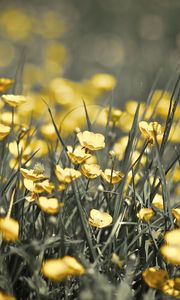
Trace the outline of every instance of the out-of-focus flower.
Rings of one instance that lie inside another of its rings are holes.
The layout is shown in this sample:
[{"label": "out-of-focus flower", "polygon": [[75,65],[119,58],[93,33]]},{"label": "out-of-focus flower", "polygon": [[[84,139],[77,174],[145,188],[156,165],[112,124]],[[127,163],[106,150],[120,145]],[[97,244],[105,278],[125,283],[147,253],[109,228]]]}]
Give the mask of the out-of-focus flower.
[{"label": "out-of-focus flower", "polygon": [[120,110],[116,108],[112,107],[110,113],[109,111],[109,107],[105,107],[107,108],[104,108],[104,110],[106,118],[106,124],[108,120],[108,116],[109,118],[109,123],[111,127],[114,123],[116,125],[118,123],[123,112]]},{"label": "out-of-focus flower", "polygon": [[[26,139],[21,139],[17,144],[17,141],[13,141],[9,143],[9,151],[12,155],[14,157],[10,159],[9,164],[10,168],[14,169],[15,168],[16,170],[19,164],[20,160],[21,157],[21,162],[22,164],[26,162],[31,154],[33,151],[31,143],[28,143],[24,140]],[[26,163],[26,166],[29,166],[31,162],[29,160],[28,163]]]},{"label": "out-of-focus flower", "polygon": [[97,164],[84,164],[82,165],[81,166],[81,171],[83,175],[90,179],[94,179],[100,175],[102,171],[101,170],[99,165]]},{"label": "out-of-focus flower", "polygon": [[25,141],[24,140],[20,140],[18,143],[18,145],[16,141],[13,141],[9,143],[9,150],[12,155],[16,158],[18,158],[19,155],[23,156],[22,157],[22,163],[26,161],[24,160],[27,160],[29,156],[30,155],[32,150],[31,145],[29,145],[27,146]]},{"label": "out-of-focus flower", "polygon": [[173,208],[172,211],[172,215],[175,217],[177,226],[180,227],[180,208]]},{"label": "out-of-focus flower", "polygon": [[44,137],[52,141],[56,140],[57,139],[57,135],[53,124],[51,123],[44,125],[41,126],[40,131],[43,136]]},{"label": "out-of-focus flower", "polygon": [[172,124],[169,136],[169,141],[173,143],[180,143],[180,133],[179,135],[180,129],[180,123],[176,124],[175,126]]},{"label": "out-of-focus flower", "polygon": [[94,209],[93,208],[90,212],[89,222],[91,226],[93,226],[99,228],[103,228],[111,224],[112,222],[112,216],[105,212],[102,212],[98,210]]},{"label": "out-of-focus flower", "polygon": [[133,116],[130,114],[126,112],[123,112],[120,118],[117,126],[124,132],[129,132],[132,126],[133,122],[134,116]]},{"label": "out-of-focus flower", "polygon": [[90,79],[91,83],[95,89],[97,89],[104,92],[105,91],[109,91],[114,89],[116,85],[116,81],[115,77],[109,74],[101,73],[100,73],[93,75]]},{"label": "out-of-focus flower", "polygon": [[[41,35],[46,39],[56,39],[60,37],[61,37],[65,30],[65,25],[61,18],[60,18],[58,13],[54,10],[51,10],[47,9],[41,14],[41,18],[40,21],[41,22],[37,22],[36,27],[36,33]],[[39,19],[37,20],[39,21]]]},{"label": "out-of-focus flower", "polygon": [[[31,19],[27,13],[23,10],[18,9],[14,8],[10,8],[5,10],[4,10],[1,16],[1,18],[0,22],[4,29],[4,34],[12,40],[16,41],[20,41],[25,39],[30,35],[32,28],[32,23]],[[10,21],[11,19],[11,23]]]},{"label": "out-of-focus flower", "polygon": [[154,215],[155,214],[153,210],[151,209],[153,208],[142,208],[137,214],[137,216],[140,220],[145,221],[147,222],[151,220],[151,219]]},{"label": "out-of-focus flower", "polygon": [[162,210],[164,206],[163,204],[163,200],[162,195],[158,194],[156,194],[152,202],[152,204],[155,208],[160,209]]},{"label": "out-of-focus flower", "polygon": [[[167,117],[170,104],[171,100],[172,100],[174,104],[174,99],[171,99],[173,94],[168,91],[159,90],[155,90],[152,96],[151,106],[154,107],[156,107],[156,114],[162,118],[162,119],[166,119]],[[176,111],[174,117],[175,120],[178,120],[180,116],[180,106],[178,105],[176,109]]]},{"label": "out-of-focus flower", "polygon": [[45,70],[46,70],[54,76],[56,76],[60,74],[61,67],[65,62],[67,59],[67,52],[65,48],[60,42],[56,43],[55,44],[54,42],[49,45],[46,46],[44,50],[44,60]]},{"label": "out-of-focus flower", "polygon": [[154,137],[156,137],[158,143],[159,142],[162,140],[163,135],[163,131],[161,125],[157,122],[153,122],[147,123],[146,121],[143,121],[139,122],[139,128],[144,137],[145,137],[150,144],[154,144]]},{"label": "out-of-focus flower", "polygon": [[70,80],[63,78],[55,78],[50,82],[49,87],[49,92],[51,96],[56,102],[64,107],[71,107],[72,109],[72,103],[76,103],[76,105],[80,105],[82,104],[82,100],[80,99],[84,98],[86,100],[86,104],[89,102],[87,93],[84,94],[83,90],[82,89],[82,84],[77,82],[74,82]]},{"label": "out-of-focus flower", "polygon": [[99,133],[94,133],[89,131],[85,131],[83,132],[79,132],[77,135],[77,137],[82,147],[84,147],[89,150],[94,151],[102,149],[106,146],[105,145],[104,139],[105,139],[103,135]]},{"label": "out-of-focus flower", "polygon": [[178,183],[180,180],[180,167],[178,166],[177,166],[174,171],[172,179],[174,183]]},{"label": "out-of-focus flower", "polygon": [[7,78],[0,78],[0,93],[2,93],[9,89],[12,85],[14,81],[14,80]]},{"label": "out-of-focus flower", "polygon": [[172,296],[176,298],[180,298],[180,279],[178,276],[178,278],[166,280],[162,286],[161,288],[162,292],[170,296]]},{"label": "out-of-focus flower", "polygon": [[174,265],[180,265],[180,254],[179,256],[180,250],[180,229],[175,229],[171,231],[170,231],[165,234],[164,239],[166,243],[160,249],[161,254],[163,255],[166,261]]},{"label": "out-of-focus flower", "polygon": [[20,170],[23,177],[33,181],[41,180],[46,178],[44,174],[43,175],[44,171],[45,170],[31,169],[30,170],[23,168],[20,169]]},{"label": "out-of-focus flower", "polygon": [[61,183],[58,185],[58,191],[62,191],[66,189],[67,188],[67,184]]},{"label": "out-of-focus flower", "polygon": [[10,295],[3,292],[0,292],[0,300],[16,300],[16,298]]},{"label": "out-of-focus flower", "polygon": [[123,136],[125,137],[122,137],[115,143],[113,147],[113,151],[115,152],[116,157],[120,160],[122,160],[124,156],[125,151],[127,146],[128,140],[128,136]]},{"label": "out-of-focus flower", "polygon": [[58,164],[57,166],[56,164],[55,171],[56,176],[60,183],[67,184],[76,179],[80,177],[81,176],[81,172],[72,168],[64,168],[66,169],[61,168]]},{"label": "out-of-focus flower", "polygon": [[[137,150],[135,150],[132,154],[131,160],[133,165],[134,162],[135,163],[140,156],[140,152]],[[144,166],[147,160],[147,159],[145,155],[146,154],[143,154],[140,159],[140,162],[142,166]]]},{"label": "out-of-focus flower", "polygon": [[[0,67],[3,68],[9,66],[13,61],[16,57],[16,50],[14,46],[11,42],[6,39],[3,40],[1,37],[0,44],[0,56],[1,58],[0,63]],[[0,21],[1,23],[1,19],[0,17]],[[7,54],[8,52],[8,56]],[[2,31],[1,32],[2,34]]]},{"label": "out-of-focus flower", "polygon": [[6,94],[7,95],[2,95],[1,97],[5,102],[6,103],[10,106],[12,107],[16,107],[26,102],[27,100],[27,98],[26,97],[22,95],[18,95]]},{"label": "out-of-focus flower", "polygon": [[0,141],[4,139],[10,132],[11,128],[8,126],[1,124],[0,125]]},{"label": "out-of-focus flower", "polygon": [[111,259],[111,261],[115,264],[120,268],[122,268],[124,264],[124,261],[120,260],[119,256],[115,253],[113,253]]},{"label": "out-of-focus flower", "polygon": [[179,298],[180,294],[180,278],[175,278],[173,279],[169,278],[169,276],[166,270],[160,269],[155,268],[157,267],[150,267],[144,271],[142,275],[144,280],[149,287],[159,289],[165,294],[167,294],[167,295]]},{"label": "out-of-focus flower", "polygon": [[103,178],[103,179],[110,183],[115,184],[119,182],[123,179],[124,175],[121,171],[117,171],[113,170],[113,171],[110,169],[105,169],[104,172],[102,170],[101,175]]},{"label": "out-of-focus flower", "polygon": [[10,242],[11,241],[17,241],[19,238],[19,223],[15,219],[7,217],[2,217],[4,218],[0,218],[0,234],[1,234],[3,239]]},{"label": "out-of-focus flower", "polygon": [[[128,142],[128,136],[124,136],[120,138],[119,138],[117,142],[114,144],[113,149],[117,158],[120,160],[122,160],[124,156],[125,152]],[[139,157],[140,153],[138,150],[135,150],[132,155],[132,163]],[[141,158],[141,164],[144,165],[146,161],[146,158],[144,154]],[[140,139],[137,144],[137,148],[140,148],[138,147],[142,146],[142,142]]]},{"label": "out-of-focus flower", "polygon": [[[138,105],[138,102],[137,102],[133,100],[130,100],[126,102],[125,107],[126,111],[133,116],[134,116]],[[147,119],[150,117],[151,117],[153,110],[150,105],[146,111],[144,118]],[[139,111],[139,116],[142,116],[145,110],[145,103],[141,102],[140,104]]]},{"label": "out-of-focus flower", "polygon": [[166,271],[162,269],[158,269],[155,267],[150,267],[145,270],[142,275],[144,280],[148,286],[152,288],[156,288],[161,289],[161,288],[164,284],[166,280],[168,280],[169,277],[167,271]]},{"label": "out-of-focus flower", "polygon": [[49,198],[42,196],[38,198],[38,204],[41,209],[42,210],[46,213],[50,214],[54,214],[58,213],[60,207],[61,207],[65,205],[63,203],[59,203],[57,198]]},{"label": "out-of-focus flower", "polygon": [[70,159],[72,163],[76,164],[80,164],[87,160],[87,159],[91,157],[91,154],[87,153],[86,152],[84,148],[81,147],[83,146],[77,146],[74,150],[73,147],[69,146],[67,146],[68,151],[67,152],[68,156]]},{"label": "out-of-focus flower", "polygon": [[66,256],[62,258],[49,259],[44,261],[41,270],[42,274],[46,277],[54,281],[61,281],[65,279],[69,276],[80,276],[84,274],[85,272],[85,270],[83,266],[73,257],[69,256]]},{"label": "out-of-focus flower", "polygon": [[14,113],[12,117],[12,112],[7,111],[3,111],[0,117],[1,122],[5,125],[11,125],[12,123],[12,119],[13,121],[13,122],[15,125],[19,124],[19,117],[17,113]]},{"label": "out-of-focus flower", "polygon": [[34,152],[38,150],[38,152],[36,152],[36,157],[40,157],[45,156],[48,152],[48,145],[46,141],[46,140],[36,138],[32,138],[31,142],[29,146],[30,146],[32,152]]}]

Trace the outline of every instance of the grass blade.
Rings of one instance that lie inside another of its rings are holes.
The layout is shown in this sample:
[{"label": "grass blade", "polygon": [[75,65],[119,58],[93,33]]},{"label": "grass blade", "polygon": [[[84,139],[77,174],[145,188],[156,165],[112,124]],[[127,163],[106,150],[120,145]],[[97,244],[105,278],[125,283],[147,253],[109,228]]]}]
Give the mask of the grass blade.
[{"label": "grass blade", "polygon": [[88,114],[87,107],[83,98],[82,100],[85,112],[87,125],[88,126],[88,130],[91,131],[92,131],[92,125]]}]

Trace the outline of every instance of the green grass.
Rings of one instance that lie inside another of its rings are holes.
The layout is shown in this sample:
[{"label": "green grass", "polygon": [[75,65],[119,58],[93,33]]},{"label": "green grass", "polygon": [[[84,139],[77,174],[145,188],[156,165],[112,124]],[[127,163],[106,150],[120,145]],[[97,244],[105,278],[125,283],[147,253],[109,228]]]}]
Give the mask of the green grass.
[{"label": "green grass", "polygon": [[[72,127],[72,138],[63,139],[54,119],[51,109],[48,105],[49,117],[53,124],[57,135],[57,142],[62,146],[61,154],[56,146],[49,144],[49,155],[41,159],[36,158],[38,147],[22,164],[22,153],[18,153],[18,169],[11,169],[8,164],[11,157],[8,147],[9,141],[16,140],[17,145],[20,141],[20,129],[15,131],[13,122],[10,135],[0,142],[0,151],[1,155],[0,168],[1,179],[0,184],[1,216],[5,216],[8,210],[12,193],[15,189],[14,203],[12,208],[11,217],[18,221],[20,226],[20,237],[18,242],[7,242],[1,238],[0,273],[0,288],[18,299],[48,299],[115,300],[142,299],[146,300],[159,299],[172,299],[157,290],[148,288],[142,278],[142,272],[150,266],[154,266],[166,269],[171,277],[178,276],[179,272],[178,267],[168,264],[161,255],[159,249],[163,242],[164,233],[176,227],[171,211],[171,207],[178,207],[180,203],[175,202],[174,184],[170,182],[168,175],[179,162],[180,156],[178,146],[168,141],[169,133],[173,122],[174,114],[178,104],[180,89],[179,76],[174,84],[172,96],[169,106],[169,111],[165,125],[165,130],[161,147],[156,141],[154,146],[147,150],[147,143],[145,139],[140,151],[140,155],[133,165],[131,158],[140,137],[140,132],[138,127],[139,119],[139,105],[137,108],[129,135],[128,143],[123,160],[119,162],[115,157],[111,157],[106,151],[108,147],[110,132],[115,134],[115,142],[121,134],[119,128],[110,128],[111,103],[105,131],[106,148],[97,154],[98,163],[105,168],[112,168],[123,171],[125,175],[122,181],[114,186],[106,182],[100,177],[94,180],[89,180],[84,176],[70,183],[64,191],[58,191],[58,182],[54,172],[54,167],[57,163],[67,167],[72,166],[67,155],[67,145],[71,143],[77,144],[77,140]],[[30,160],[32,168],[39,161],[44,164],[46,174],[55,185],[55,189],[50,196],[55,197],[65,204],[58,214],[50,215],[42,212],[36,202],[28,203],[25,199],[27,192],[22,183],[21,167],[26,167]],[[44,277],[41,273],[41,266],[44,259],[62,257],[66,255],[74,256],[86,269],[85,275],[81,277],[71,276],[61,282],[54,282]],[[161,188],[165,209],[161,211],[153,208],[156,213],[155,217],[148,222],[140,221],[136,215],[141,207],[149,207],[160,187]],[[113,216],[113,222],[108,227],[101,229],[90,226],[88,221],[90,208],[102,209]],[[91,122],[88,112],[88,106],[83,99],[83,103],[88,131],[99,132],[99,127]],[[111,261],[112,253],[116,253],[124,263],[121,269]],[[25,137],[30,145],[34,136],[27,132]],[[140,164],[144,152],[147,158],[145,165]],[[126,189],[127,180],[129,171],[131,175],[131,179]],[[137,183],[135,177],[139,173],[140,179]],[[150,184],[150,176],[155,180]],[[158,229],[160,236],[155,236]],[[151,106],[150,97],[147,103]],[[81,169],[78,165],[75,169]]]}]

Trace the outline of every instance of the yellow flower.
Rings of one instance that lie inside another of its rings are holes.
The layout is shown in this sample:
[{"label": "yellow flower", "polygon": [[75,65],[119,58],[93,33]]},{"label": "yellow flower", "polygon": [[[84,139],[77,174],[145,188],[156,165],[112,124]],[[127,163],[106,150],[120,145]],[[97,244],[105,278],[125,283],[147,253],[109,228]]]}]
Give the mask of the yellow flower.
[{"label": "yellow flower", "polygon": [[100,73],[93,75],[90,80],[94,88],[103,91],[108,91],[113,90],[116,85],[116,80],[114,76],[107,74],[103,73]]},{"label": "yellow flower", "polygon": [[68,184],[60,183],[58,186],[58,191],[62,191],[66,189],[67,185]]},{"label": "yellow flower", "polygon": [[113,253],[111,259],[111,261],[115,264],[120,268],[122,268],[124,264],[124,261],[120,260],[119,256],[115,253]]},{"label": "yellow flower", "polygon": [[66,184],[69,183],[74,180],[80,177],[81,176],[81,172],[77,170],[70,168],[64,168],[66,169],[61,168],[58,164],[57,166],[56,164],[55,171],[56,176],[60,183]]},{"label": "yellow flower", "polygon": [[64,258],[62,259],[65,264],[66,264],[70,271],[72,275],[83,275],[85,272],[85,270],[83,266],[73,257],[69,256],[64,256],[66,257],[62,257]]},{"label": "yellow flower", "polygon": [[180,245],[180,229],[175,229],[171,231],[170,231],[165,234],[164,239],[165,240],[167,244],[176,245]]},{"label": "yellow flower", "polygon": [[10,132],[11,128],[8,126],[1,124],[0,125],[0,141],[4,139]]},{"label": "yellow flower", "polygon": [[87,159],[85,163],[88,164],[96,164],[97,162],[97,160],[96,156],[92,155],[91,156],[91,157]]},{"label": "yellow flower", "polygon": [[91,226],[93,226],[99,228],[103,228],[111,224],[112,223],[112,219],[111,215],[107,214],[109,213],[98,211],[100,210],[92,209],[90,212],[89,222]]},{"label": "yellow flower", "polygon": [[19,238],[19,224],[15,219],[6,217],[2,217],[4,218],[0,218],[0,233],[2,234],[2,238],[7,241],[17,241]]},{"label": "yellow flower", "polygon": [[[132,160],[132,164],[136,162],[136,161],[139,157],[140,156],[140,152],[137,150],[136,150],[132,153],[131,162]],[[142,166],[144,166],[147,160],[146,156],[143,154],[141,157],[140,162]]]},{"label": "yellow flower", "polygon": [[153,122],[147,123],[146,121],[143,121],[139,122],[139,128],[144,137],[145,137],[150,144],[153,144],[154,142],[154,136],[156,136],[157,142],[160,142],[162,140],[163,134],[162,128],[160,124],[157,122]]},{"label": "yellow flower", "polygon": [[6,78],[0,78],[0,93],[4,92],[8,89],[10,88],[8,87],[11,87],[14,81],[14,80]]},{"label": "yellow flower", "polygon": [[24,168],[21,168],[20,170],[23,177],[30,180],[34,181],[41,180],[46,178],[44,174],[43,175],[43,171],[42,169],[42,174],[40,170],[32,169],[28,170]]},{"label": "yellow flower", "polygon": [[170,279],[165,281],[161,288],[162,292],[170,296],[177,297],[175,298],[180,298],[180,278],[176,278],[174,279]]},{"label": "yellow flower", "polygon": [[[113,152],[114,150],[116,157],[119,159],[117,160],[122,160],[124,156],[125,152],[128,142],[128,136],[124,136],[119,139],[118,140],[114,145],[113,148]],[[138,158],[140,153],[139,152],[138,150],[135,150],[132,155],[132,163]],[[144,165],[146,161],[146,157],[143,155],[141,159],[142,166],[143,165]],[[142,142],[143,141],[139,140],[137,146],[137,148],[142,146]]]},{"label": "yellow flower", "polygon": [[178,183],[180,180],[180,168],[178,165],[174,171],[172,179],[174,183]]},{"label": "yellow flower", "polygon": [[[133,100],[130,100],[126,102],[125,107],[126,111],[130,114],[134,116],[138,105],[138,102],[137,102]],[[144,112],[145,108],[145,103],[143,102],[140,103],[139,112],[139,116],[142,116]],[[145,119],[151,118],[149,117],[152,115],[153,109],[149,106],[145,114]]]},{"label": "yellow flower", "polygon": [[148,222],[154,215],[155,214],[153,210],[151,209],[153,208],[142,208],[137,214],[137,216],[140,220]]},{"label": "yellow flower", "polygon": [[37,154],[36,152],[36,157],[40,157],[45,156],[48,152],[48,144],[46,142],[46,138],[45,140],[34,138],[31,141],[31,142],[29,146],[30,147],[32,152],[34,152],[38,150]]},{"label": "yellow flower", "polygon": [[158,194],[156,194],[152,202],[152,204],[155,208],[160,209],[162,210],[164,206],[163,204],[163,200],[162,195]]},{"label": "yellow flower", "polygon": [[[156,114],[160,116],[162,119],[166,119],[168,114],[169,107],[172,96],[172,95],[170,92],[161,90],[155,90],[152,97],[152,102],[153,109],[157,104],[156,109]],[[180,106],[178,105],[176,109],[176,111],[174,117],[175,120],[178,120],[180,116]],[[174,104],[174,100],[173,98],[173,102]]]},{"label": "yellow flower", "polygon": [[115,152],[116,157],[120,160],[122,160],[124,156],[125,151],[127,146],[128,140],[128,136],[123,136],[125,137],[122,137],[115,143],[113,147],[113,151]]},{"label": "yellow flower", "polygon": [[58,213],[60,207],[61,207],[65,204],[61,203],[60,202],[59,204],[58,199],[54,198],[46,198],[48,197],[41,196],[40,198],[39,196],[38,203],[39,206],[45,213],[52,214]]},{"label": "yellow flower", "polygon": [[47,193],[51,194],[53,189],[54,189],[54,187],[53,183],[52,183],[47,179],[37,183],[29,179],[25,178],[24,181],[24,185],[26,188],[28,190],[32,192],[37,193],[47,192]]},{"label": "yellow flower", "polygon": [[172,211],[173,216],[176,218],[176,223],[179,228],[180,226],[180,208],[173,208]]},{"label": "yellow flower", "polygon": [[99,165],[95,164],[84,164],[82,165],[81,166],[81,171],[83,175],[90,179],[94,179],[100,175],[101,174],[101,170]]},{"label": "yellow flower", "polygon": [[84,147],[89,150],[94,151],[102,149],[105,147],[104,136],[102,134],[90,132],[91,131],[86,131],[82,132],[79,132],[77,135],[77,137],[82,147]]},{"label": "yellow flower", "polygon": [[57,139],[57,135],[53,124],[51,123],[41,126],[40,131],[43,136],[44,137],[52,141],[56,140]]},{"label": "yellow flower", "polygon": [[72,163],[76,164],[80,164],[86,160],[91,157],[91,154],[86,153],[85,149],[80,146],[78,146],[73,150],[74,149],[70,146],[67,146],[68,151],[67,152],[68,156],[72,162]]},{"label": "yellow flower", "polygon": [[105,171],[100,173],[102,174],[101,175],[103,178],[104,179],[108,182],[114,184],[118,183],[119,182],[123,179],[124,175],[121,171],[117,171],[113,170],[113,171],[110,169],[105,169]]},{"label": "yellow flower", "polygon": [[179,135],[180,129],[180,123],[179,123],[174,126],[173,124],[171,127],[169,138],[169,140],[173,143],[179,143],[180,141],[180,133]]},{"label": "yellow flower", "polygon": [[[4,111],[4,113],[3,111],[0,117],[1,122],[6,125],[11,125],[12,123],[12,112],[8,111]],[[14,113],[13,116],[13,121],[15,125],[16,123],[16,125],[20,123],[18,114],[16,113]]]},{"label": "yellow flower", "polygon": [[14,95],[8,94],[10,95],[2,95],[1,97],[5,102],[6,103],[10,106],[12,107],[16,107],[20,105],[21,104],[25,103],[27,100],[25,96],[21,95]]},{"label": "yellow flower", "polygon": [[[122,111],[116,108],[111,108],[110,117],[110,126],[112,126],[112,125],[117,123],[117,121],[118,123],[122,114]],[[106,115],[106,123],[107,123],[109,115],[109,107],[106,107],[104,110],[104,111]]]},{"label": "yellow flower", "polygon": [[156,288],[160,289],[163,285],[166,280],[168,279],[168,275],[167,271],[166,271],[162,269],[158,269],[154,267],[149,267],[151,268],[147,268],[142,274],[144,280],[148,286],[152,288]]},{"label": "yellow flower", "polygon": [[160,250],[161,253],[164,257],[166,261],[174,265],[180,265],[180,254],[179,256],[180,250],[180,229],[174,229],[174,230],[167,232],[164,237],[166,244],[161,247]]},{"label": "yellow flower", "polygon": [[133,122],[134,116],[133,116],[130,114],[126,112],[123,112],[118,123],[118,127],[124,132],[129,132],[132,126]]},{"label": "yellow flower", "polygon": [[41,182],[35,183],[36,187],[36,189],[40,188],[44,189],[42,190],[48,193],[51,194],[54,188],[54,184],[49,181],[47,178],[46,180],[44,180]]},{"label": "yellow flower", "polygon": [[15,141],[10,142],[9,145],[9,150],[12,155],[16,158],[18,158],[18,155],[22,155],[22,162],[25,162],[28,158],[31,153],[32,149],[30,145],[27,146],[24,140],[20,140],[20,141],[17,145],[17,142]]},{"label": "yellow flower", "polygon": [[25,200],[30,203],[35,201],[39,198],[38,197],[37,193],[31,192],[30,195],[25,196]]},{"label": "yellow flower", "polygon": [[41,269],[42,274],[46,277],[54,281],[61,281],[65,279],[69,276],[73,275],[74,276],[80,276],[84,274],[85,272],[85,270],[83,266],[73,257],[69,256],[66,256],[62,258],[46,259],[48,260],[44,261]]},{"label": "yellow flower", "polygon": [[166,271],[162,269],[158,269],[154,267],[152,267],[145,270],[142,275],[144,280],[149,287],[154,288],[160,289],[163,293],[167,294],[167,295],[179,298],[180,294],[180,278],[170,279],[169,278],[167,271]]},{"label": "yellow flower", "polygon": [[0,300],[16,300],[16,298],[10,295],[3,292],[0,292]]}]

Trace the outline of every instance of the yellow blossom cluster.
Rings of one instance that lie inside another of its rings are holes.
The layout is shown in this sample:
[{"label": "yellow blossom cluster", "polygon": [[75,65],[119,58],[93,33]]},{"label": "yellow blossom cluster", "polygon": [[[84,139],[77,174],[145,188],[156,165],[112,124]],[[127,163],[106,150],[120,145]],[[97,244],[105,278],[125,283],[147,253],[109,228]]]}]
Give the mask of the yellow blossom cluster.
[{"label": "yellow blossom cluster", "polygon": [[69,276],[80,276],[84,274],[85,273],[85,269],[84,268],[74,257],[68,256],[64,256],[63,258],[49,259],[44,261],[41,270],[42,274],[46,277],[54,281],[61,281],[65,279]]}]

